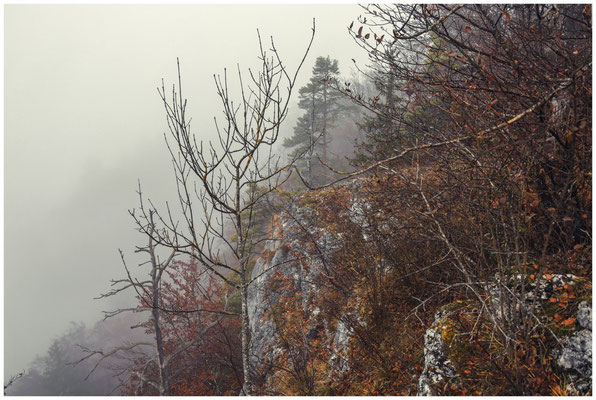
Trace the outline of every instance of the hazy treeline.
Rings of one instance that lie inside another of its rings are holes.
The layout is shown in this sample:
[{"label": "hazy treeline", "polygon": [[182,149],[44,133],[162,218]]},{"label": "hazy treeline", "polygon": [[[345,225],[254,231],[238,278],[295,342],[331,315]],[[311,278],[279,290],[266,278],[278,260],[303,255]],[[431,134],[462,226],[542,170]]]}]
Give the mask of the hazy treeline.
[{"label": "hazy treeline", "polygon": [[127,315],[114,317],[97,323],[91,327],[87,327],[82,323],[73,323],[65,333],[53,340],[46,353],[38,356],[22,375],[15,380],[5,391],[5,395],[30,396],[64,396],[68,395],[89,396],[120,395],[121,391],[120,383],[128,378],[127,369],[133,362],[125,357],[113,357],[103,363],[90,375],[96,363],[96,359],[88,359],[77,364],[75,363],[88,355],[83,348],[94,349],[107,348],[131,341],[147,337],[142,329],[131,329],[135,320],[139,321],[143,317]]}]

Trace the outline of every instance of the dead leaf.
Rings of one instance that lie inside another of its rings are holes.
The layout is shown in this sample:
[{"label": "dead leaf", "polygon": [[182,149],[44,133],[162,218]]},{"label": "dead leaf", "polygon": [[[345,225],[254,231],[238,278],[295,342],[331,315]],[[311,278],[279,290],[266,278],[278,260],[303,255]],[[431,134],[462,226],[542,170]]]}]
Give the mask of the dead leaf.
[{"label": "dead leaf", "polygon": [[504,10],[502,13],[502,14],[504,18],[504,22],[507,23],[509,22],[511,18],[510,14],[506,11]]},{"label": "dead leaf", "polygon": [[569,318],[565,320],[561,323],[561,324],[565,326],[568,326],[573,324],[577,321],[576,320],[575,318]]}]

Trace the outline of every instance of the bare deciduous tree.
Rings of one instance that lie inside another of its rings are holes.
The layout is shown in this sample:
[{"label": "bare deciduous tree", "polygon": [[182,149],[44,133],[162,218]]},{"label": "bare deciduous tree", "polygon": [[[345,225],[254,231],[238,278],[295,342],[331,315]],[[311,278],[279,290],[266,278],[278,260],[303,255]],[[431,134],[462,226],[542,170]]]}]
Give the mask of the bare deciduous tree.
[{"label": "bare deciduous tree", "polygon": [[[248,395],[252,393],[249,358],[249,318],[247,304],[247,288],[251,284],[250,263],[256,245],[266,239],[254,232],[256,206],[289,177],[290,166],[273,153],[273,146],[277,142],[281,126],[287,115],[290,98],[299,72],[314,39],[315,28],[313,20],[312,34],[306,50],[296,70],[292,74],[284,64],[271,37],[271,56],[266,53],[259,33],[259,58],[262,68],[257,72],[249,70],[249,84],[238,66],[239,101],[234,101],[230,94],[227,71],[221,76],[214,77],[218,95],[223,106],[224,122],[214,120],[219,142],[197,142],[186,113],[187,100],[182,96],[180,66],[178,61],[178,86],[174,85],[170,99],[163,84],[158,90],[164,104],[170,136],[166,140],[172,159],[177,185],[181,219],[176,218],[168,203],[165,210],[159,210],[151,201],[146,205],[141,201],[140,208],[131,212],[139,229],[157,245],[171,250],[177,255],[184,255],[196,260],[210,272],[229,285],[240,290],[242,309],[242,357],[244,380],[242,392]],[[230,225],[233,229],[232,235],[225,231]],[[155,216],[158,229],[151,220]]]},{"label": "bare deciduous tree", "polygon": [[[112,280],[113,289],[107,293],[100,295],[99,299],[110,297],[130,289],[134,289],[141,303],[141,308],[120,308],[116,310],[105,312],[105,319],[126,312],[132,312],[146,310],[151,310],[151,316],[147,327],[153,334],[153,343],[146,341],[131,343],[116,347],[108,351],[83,348],[87,355],[74,364],[78,363],[95,356],[99,356],[93,369],[88,373],[87,378],[94,372],[103,361],[113,356],[125,354],[138,348],[153,346],[155,350],[155,357],[147,357],[147,367],[154,364],[158,372],[158,382],[138,371],[132,371],[139,379],[140,385],[148,384],[154,387],[160,395],[170,395],[169,382],[166,367],[167,362],[164,347],[161,322],[161,316],[163,309],[160,291],[163,274],[172,263],[176,252],[172,251],[163,262],[157,254],[157,245],[149,236],[148,245],[137,247],[136,252],[148,254],[148,259],[139,266],[150,265],[149,279],[141,281],[133,276],[127,266],[122,251],[119,252],[126,272],[126,278]],[[147,230],[151,231],[155,230],[155,224],[153,220],[153,215],[149,215]]]}]

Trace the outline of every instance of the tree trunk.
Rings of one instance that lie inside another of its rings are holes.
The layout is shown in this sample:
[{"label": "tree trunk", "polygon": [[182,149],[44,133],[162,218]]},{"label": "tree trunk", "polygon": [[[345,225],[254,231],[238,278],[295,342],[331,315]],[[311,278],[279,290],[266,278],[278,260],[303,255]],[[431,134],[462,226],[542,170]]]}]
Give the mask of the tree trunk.
[{"label": "tree trunk", "polygon": [[312,184],[312,161],[314,150],[315,143],[314,139],[315,131],[315,88],[313,84],[311,108],[311,129],[309,139],[309,149],[307,161],[308,167],[308,175],[309,183]]},{"label": "tree trunk", "polygon": [[165,370],[165,358],[163,342],[163,338],[160,326],[159,303],[159,281],[157,269],[154,266],[153,279],[153,298],[152,317],[155,334],[155,342],[158,358],[159,380],[160,378],[159,387],[160,396],[169,396],[169,384],[167,374]]},{"label": "tree trunk", "polygon": [[[235,215],[236,219],[236,232],[238,237],[236,246],[236,255],[240,263],[241,297],[241,313],[242,317],[241,334],[243,378],[242,395],[252,395],[252,383],[250,374],[249,353],[249,343],[250,341],[248,307],[247,302],[248,298],[247,294],[248,290],[246,244],[248,237],[248,229],[245,235],[241,212],[241,195],[242,189],[240,185],[240,178],[236,179],[236,211]],[[239,166],[236,166],[236,178],[241,176]]]},{"label": "tree trunk", "polygon": [[244,266],[243,271],[241,295],[242,297],[242,324],[241,331],[242,351],[243,377],[243,382],[242,395],[252,395],[253,391],[252,382],[250,374],[249,351],[250,336],[249,327],[249,321],[247,301],[247,296],[246,271]]},{"label": "tree trunk", "polygon": [[328,110],[327,89],[327,82],[325,82],[323,88],[323,111],[322,142],[322,160],[324,164],[327,164],[327,137],[326,139],[327,131]]}]

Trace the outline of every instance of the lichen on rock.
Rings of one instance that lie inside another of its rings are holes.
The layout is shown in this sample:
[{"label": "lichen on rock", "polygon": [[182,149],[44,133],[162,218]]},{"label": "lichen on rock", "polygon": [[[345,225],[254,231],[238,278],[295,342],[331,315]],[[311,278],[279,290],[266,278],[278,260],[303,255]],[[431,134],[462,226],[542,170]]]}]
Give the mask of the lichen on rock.
[{"label": "lichen on rock", "polygon": [[447,356],[445,352],[445,346],[442,333],[445,328],[449,313],[445,308],[437,312],[435,316],[433,325],[425,331],[424,342],[424,368],[418,382],[418,396],[432,396],[437,395],[436,388],[439,384],[449,380],[457,380],[457,372],[452,362]]},{"label": "lichen on rock", "polygon": [[583,329],[574,333],[563,341],[561,349],[555,352],[557,365],[567,372],[571,381],[566,390],[571,393],[585,394],[591,391],[592,385],[591,377],[592,373],[592,331],[591,306],[585,301],[578,305],[577,322]]},{"label": "lichen on rock", "polygon": [[[289,295],[288,289],[275,288],[275,282],[281,278],[290,281],[292,289],[297,291],[302,310],[308,313],[312,318],[307,327],[306,340],[313,340],[317,338],[322,327],[317,319],[320,311],[311,301],[320,288],[318,284],[319,276],[325,269],[331,254],[343,245],[341,237],[317,226],[316,222],[316,214],[313,209],[295,203],[279,216],[279,222],[273,233],[273,239],[266,242],[265,251],[269,256],[261,256],[255,264],[252,274],[253,281],[248,290],[248,303],[251,337],[251,362],[254,372],[259,372],[260,377],[266,380],[275,375],[275,368],[270,365],[283,350],[277,346],[278,329],[272,321],[271,312],[282,298]],[[343,374],[347,369],[347,360],[348,342],[352,332],[348,325],[340,320],[335,332],[327,332],[334,340],[331,342],[329,368]]]}]

